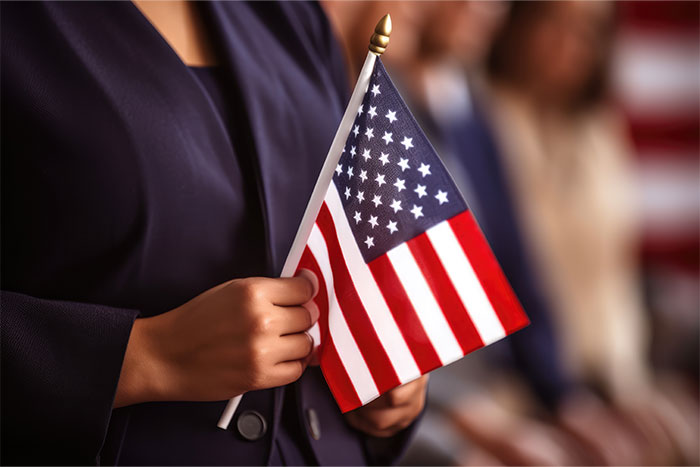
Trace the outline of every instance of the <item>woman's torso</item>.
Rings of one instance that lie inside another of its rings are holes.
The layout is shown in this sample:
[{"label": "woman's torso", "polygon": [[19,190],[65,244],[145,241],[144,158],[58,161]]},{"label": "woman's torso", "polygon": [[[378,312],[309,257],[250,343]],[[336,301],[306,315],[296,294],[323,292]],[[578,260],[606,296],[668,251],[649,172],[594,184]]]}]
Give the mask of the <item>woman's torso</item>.
[{"label": "woman's torso", "polygon": [[[36,3],[3,5],[2,86],[2,288],[34,296],[133,308],[147,316],[167,311],[220,282],[237,277],[278,274],[342,113],[345,98],[344,73],[324,17],[316,4],[202,4],[202,14],[222,55],[222,68],[231,81],[230,125],[221,117],[211,96],[140,12],[130,2],[98,3]],[[158,403],[115,411],[103,453],[103,462],[164,463],[260,463],[268,460],[270,445],[257,447],[214,426],[224,403]],[[270,419],[273,430],[281,408],[283,393],[271,390],[245,396],[242,409],[253,407]]]}]

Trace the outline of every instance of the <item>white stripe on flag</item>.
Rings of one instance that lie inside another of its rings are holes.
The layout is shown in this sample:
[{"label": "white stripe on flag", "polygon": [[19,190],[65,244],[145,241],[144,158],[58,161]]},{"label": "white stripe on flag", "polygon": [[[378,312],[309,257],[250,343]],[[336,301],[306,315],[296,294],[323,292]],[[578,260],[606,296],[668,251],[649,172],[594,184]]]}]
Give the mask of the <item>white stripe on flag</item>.
[{"label": "white stripe on flag", "polygon": [[317,225],[313,225],[307,244],[318,264],[324,279],[329,300],[329,314],[328,319],[329,331],[340,359],[362,403],[364,404],[379,396],[379,392],[360,350],[351,333],[335,295],[332,271],[326,243]]},{"label": "white stripe on flag", "polygon": [[382,294],[360,252],[343,209],[335,184],[332,181],[325,199],[336,229],[343,256],[357,293],[370,319],[378,337],[390,360],[402,384],[420,377],[421,373],[409,348],[403,337],[393,316],[386,303]]},{"label": "white stripe on flag", "polygon": [[452,331],[443,313],[412,254],[407,245],[403,243],[392,249],[386,254],[394,267],[395,271],[419,318],[423,327],[439,357],[444,366],[464,356],[463,352]]},{"label": "white stripe on flag", "polygon": [[504,337],[506,333],[493,307],[471,265],[448,222],[444,221],[430,228],[426,232],[437,254],[470,316],[485,346]]}]

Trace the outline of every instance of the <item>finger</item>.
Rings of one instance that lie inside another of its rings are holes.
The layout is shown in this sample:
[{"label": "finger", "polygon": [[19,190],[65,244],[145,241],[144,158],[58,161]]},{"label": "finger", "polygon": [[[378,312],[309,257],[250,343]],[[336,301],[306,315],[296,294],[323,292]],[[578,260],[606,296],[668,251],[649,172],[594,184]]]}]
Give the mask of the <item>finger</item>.
[{"label": "finger", "polygon": [[301,305],[312,299],[315,290],[315,286],[313,281],[309,279],[309,275],[305,274],[299,276],[290,278],[265,279],[266,297],[275,305],[282,306],[292,306]]},{"label": "finger", "polygon": [[403,418],[397,422],[389,427],[385,429],[381,430],[373,430],[373,436],[382,438],[395,436],[397,433],[406,428],[412,423],[411,419]]},{"label": "finger", "polygon": [[390,402],[391,406],[396,407],[409,405],[415,403],[418,399],[423,397],[425,388],[427,381],[427,375],[422,376],[422,377],[398,387],[387,395]]},{"label": "finger", "polygon": [[309,334],[305,332],[302,333],[292,334],[281,337],[277,346],[277,362],[284,362],[305,359],[310,355],[313,349],[313,340]]},{"label": "finger", "polygon": [[319,311],[313,302],[309,302],[303,306],[285,307],[275,306],[275,318],[279,331],[280,335],[292,334],[306,331],[314,325],[318,319],[319,315]]},{"label": "finger", "polygon": [[273,383],[273,386],[281,386],[289,384],[300,378],[306,367],[304,360],[294,360],[296,361],[282,362],[275,365],[272,379]]},{"label": "finger", "polygon": [[402,429],[406,428],[414,418],[406,416],[406,411],[402,409],[385,409],[381,410],[364,411],[355,413],[351,412],[346,415],[351,425],[360,430],[373,436],[380,437],[387,437],[392,436]]},{"label": "finger", "polygon": [[404,407],[416,402],[416,398],[423,397],[423,392],[427,379],[427,374],[415,380],[407,383],[401,386],[394,388],[368,404],[367,407],[379,409],[381,408]]},{"label": "finger", "polygon": [[315,298],[318,293],[319,289],[319,281],[315,273],[308,269],[301,269],[294,275],[297,276],[305,277],[313,284],[313,291],[311,299]]},{"label": "finger", "polygon": [[401,407],[410,404],[413,398],[414,391],[414,387],[400,386],[389,391],[373,401],[368,406],[368,407],[380,409],[384,408]]},{"label": "finger", "polygon": [[389,429],[401,421],[405,416],[408,411],[405,407],[393,407],[392,408],[372,409],[364,411],[360,414],[365,422],[376,430],[381,431]]}]

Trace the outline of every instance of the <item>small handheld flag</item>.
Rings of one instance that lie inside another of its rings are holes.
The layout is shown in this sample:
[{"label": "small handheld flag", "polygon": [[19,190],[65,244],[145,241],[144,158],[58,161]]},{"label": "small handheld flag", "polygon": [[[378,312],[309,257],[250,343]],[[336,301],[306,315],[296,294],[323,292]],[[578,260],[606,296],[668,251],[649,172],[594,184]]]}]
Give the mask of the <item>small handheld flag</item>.
[{"label": "small handheld flag", "polygon": [[389,390],[454,361],[527,325],[528,321],[463,198],[436,153],[395,88],[378,56],[386,49],[392,25],[387,14],[377,26],[357,84],[333,142],[281,276],[291,276],[300,269],[309,269],[319,277],[320,289],[314,301],[321,312],[319,358],[324,376],[343,413],[365,404]]},{"label": "small handheld flag", "polygon": [[357,110],[356,117],[298,267],[312,270],[322,280],[316,303],[321,311],[320,363],[327,381],[343,412],[357,408],[393,388],[441,366],[448,364],[525,326],[528,322],[466,204],[440,160],[393,85],[381,61],[377,60],[364,98]]}]

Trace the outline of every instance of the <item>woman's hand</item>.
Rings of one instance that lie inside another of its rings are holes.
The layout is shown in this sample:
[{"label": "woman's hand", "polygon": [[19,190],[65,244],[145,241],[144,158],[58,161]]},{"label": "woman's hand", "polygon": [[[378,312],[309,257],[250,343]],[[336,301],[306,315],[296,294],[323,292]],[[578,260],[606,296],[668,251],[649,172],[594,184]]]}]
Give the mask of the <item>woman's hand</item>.
[{"label": "woman's hand", "polygon": [[427,387],[428,375],[424,375],[418,379],[393,389],[366,405],[345,414],[346,419],[351,426],[372,436],[381,437],[390,437],[409,426],[422,411],[425,403]]},{"label": "woman's hand", "polygon": [[313,340],[306,332],[318,319],[317,307],[304,307],[313,297],[318,288],[315,276],[306,270],[296,278],[250,278],[234,280],[212,288],[174,310],[154,317],[136,320],[128,343],[116,395],[114,406],[119,407],[141,402],[169,400],[194,401],[224,400],[248,391],[284,385],[299,379],[306,366],[306,360],[313,348]]}]

